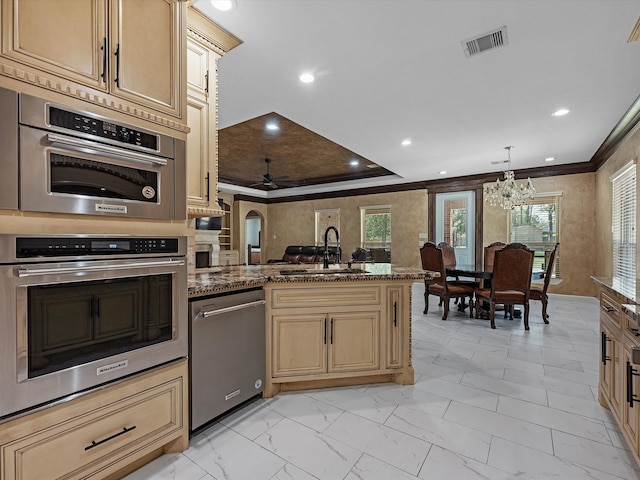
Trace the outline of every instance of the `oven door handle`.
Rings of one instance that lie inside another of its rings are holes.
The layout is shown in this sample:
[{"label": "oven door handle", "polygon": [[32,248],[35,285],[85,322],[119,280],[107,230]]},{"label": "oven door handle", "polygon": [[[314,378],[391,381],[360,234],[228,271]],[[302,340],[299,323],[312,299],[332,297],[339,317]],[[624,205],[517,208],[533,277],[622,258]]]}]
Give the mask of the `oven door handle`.
[{"label": "oven door handle", "polygon": [[185,260],[181,259],[172,259],[170,260],[138,262],[131,262],[122,264],[118,264],[106,266],[104,264],[83,266],[67,267],[33,268],[21,268],[17,270],[18,277],[38,276],[52,274],[61,274],[76,273],[110,270],[118,270],[136,268],[173,266],[181,266],[185,265]]},{"label": "oven door handle", "polygon": [[80,139],[75,138],[53,133],[48,133],[46,139],[54,146],[70,150],[97,154],[117,159],[125,159],[131,161],[155,165],[164,166],[168,163],[165,158],[138,152],[124,150],[120,148],[102,144],[88,140]]}]

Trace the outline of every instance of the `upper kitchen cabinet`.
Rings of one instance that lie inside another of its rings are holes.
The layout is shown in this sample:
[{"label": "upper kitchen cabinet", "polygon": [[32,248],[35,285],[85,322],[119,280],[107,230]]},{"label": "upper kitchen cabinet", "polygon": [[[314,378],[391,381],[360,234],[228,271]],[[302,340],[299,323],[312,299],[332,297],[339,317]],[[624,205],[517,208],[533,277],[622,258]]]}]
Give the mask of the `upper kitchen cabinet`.
[{"label": "upper kitchen cabinet", "polygon": [[186,108],[184,91],[186,64],[185,60],[186,2],[179,0],[150,0],[142,1],[118,0],[2,0],[2,74],[33,85],[67,95],[186,132]]},{"label": "upper kitchen cabinet", "polygon": [[188,14],[187,41],[187,124],[190,129],[187,139],[187,203],[189,217],[199,217],[220,216],[225,214],[218,203],[217,190],[218,168],[217,87],[217,61],[228,51],[241,43],[238,39],[211,21],[197,10],[189,7]]}]

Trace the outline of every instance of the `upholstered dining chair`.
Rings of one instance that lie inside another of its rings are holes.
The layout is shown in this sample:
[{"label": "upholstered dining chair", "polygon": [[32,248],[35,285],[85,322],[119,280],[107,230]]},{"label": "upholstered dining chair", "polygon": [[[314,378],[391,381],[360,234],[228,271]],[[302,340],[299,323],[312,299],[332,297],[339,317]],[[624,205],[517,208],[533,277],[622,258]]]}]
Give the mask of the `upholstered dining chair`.
[{"label": "upholstered dining chair", "polygon": [[[453,268],[457,266],[457,261],[454,247],[444,241],[437,244],[438,247],[442,249],[444,258],[445,268]],[[458,275],[449,279],[450,284],[469,286],[474,287],[474,288],[479,286],[479,282],[472,280],[461,280]],[[458,299],[454,302],[457,303]]]},{"label": "upholstered dining chair", "polygon": [[548,300],[547,290],[553,273],[553,269],[560,244],[556,243],[554,247],[551,251],[547,262],[543,285],[531,285],[530,290],[530,300],[538,300],[542,302],[542,317],[545,324],[549,324],[549,316],[547,312]]},{"label": "upholstered dining chair", "polygon": [[506,244],[502,242],[494,242],[484,248],[484,254],[483,263],[485,271],[492,271],[494,263],[494,256],[496,251],[502,249]]},{"label": "upholstered dining chair", "polygon": [[505,306],[524,305],[524,324],[525,330],[530,330],[528,321],[530,289],[534,252],[525,245],[518,243],[511,243],[495,251],[493,269],[490,288],[479,288],[475,290],[476,306],[476,318],[479,318],[480,302],[488,302],[490,306],[489,315],[492,329],[495,329],[495,316],[496,304],[504,304]]},{"label": "upholstered dining chair", "polygon": [[434,295],[439,297],[442,301],[444,311],[442,320],[446,320],[449,312],[449,303],[451,298],[469,298],[470,318],[473,318],[473,302],[472,304],[474,289],[472,286],[458,285],[448,281],[446,277],[446,268],[444,258],[443,250],[432,242],[426,242],[420,249],[421,260],[423,269],[438,272],[440,276],[429,280],[425,280],[425,308],[423,313],[428,313],[429,303],[429,295]]}]

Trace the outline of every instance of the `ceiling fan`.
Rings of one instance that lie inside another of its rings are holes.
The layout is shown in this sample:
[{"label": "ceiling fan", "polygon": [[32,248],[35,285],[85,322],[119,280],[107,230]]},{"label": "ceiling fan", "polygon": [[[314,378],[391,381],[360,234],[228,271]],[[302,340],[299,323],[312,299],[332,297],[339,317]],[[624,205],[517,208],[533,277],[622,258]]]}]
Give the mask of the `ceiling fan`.
[{"label": "ceiling fan", "polygon": [[265,158],[265,162],[267,166],[266,174],[262,175],[260,181],[248,186],[251,187],[258,186],[262,186],[268,189],[275,189],[279,188],[278,184],[275,182],[284,180],[288,178],[288,176],[274,177],[271,175],[269,170],[272,160],[268,158]]}]

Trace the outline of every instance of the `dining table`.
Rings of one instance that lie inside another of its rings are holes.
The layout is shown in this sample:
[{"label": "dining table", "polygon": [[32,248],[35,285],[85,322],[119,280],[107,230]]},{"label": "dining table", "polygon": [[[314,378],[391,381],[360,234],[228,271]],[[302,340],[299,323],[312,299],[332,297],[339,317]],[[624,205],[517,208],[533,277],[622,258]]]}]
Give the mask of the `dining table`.
[{"label": "dining table", "polygon": [[[460,277],[471,278],[478,280],[483,287],[488,287],[492,276],[492,269],[485,270],[482,266],[480,266],[473,264],[461,264],[445,268],[447,277],[455,277],[456,279]],[[532,280],[540,279],[544,277],[544,270],[535,267],[532,271]],[[464,312],[468,305],[463,298],[458,304],[458,310]],[[519,318],[521,314],[520,309],[515,309],[513,314],[515,318]],[[488,311],[487,313],[483,307],[483,311],[480,314],[480,318],[488,318]]]}]

